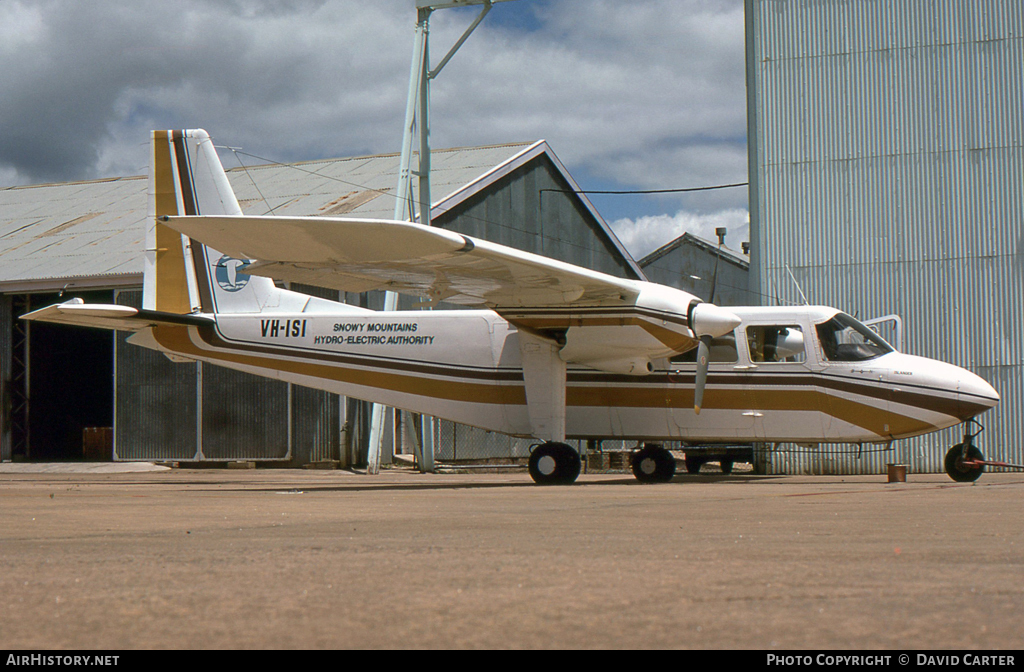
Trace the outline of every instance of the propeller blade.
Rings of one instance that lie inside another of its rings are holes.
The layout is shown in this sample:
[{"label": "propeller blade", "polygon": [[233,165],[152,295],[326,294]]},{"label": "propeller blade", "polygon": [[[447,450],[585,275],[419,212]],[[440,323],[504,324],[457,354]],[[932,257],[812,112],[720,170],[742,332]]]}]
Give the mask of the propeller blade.
[{"label": "propeller blade", "polygon": [[698,344],[697,355],[697,363],[694,396],[694,409],[696,414],[700,414],[706,384],[710,355],[710,346],[712,338],[709,334],[701,337]]},{"label": "propeller blade", "polygon": [[694,301],[691,305],[688,312],[688,320],[692,331],[698,339],[697,362],[695,385],[694,411],[699,414],[701,409],[706,382],[710,357],[710,348],[713,338],[725,335],[741,324],[741,318],[730,311],[712,304]]}]

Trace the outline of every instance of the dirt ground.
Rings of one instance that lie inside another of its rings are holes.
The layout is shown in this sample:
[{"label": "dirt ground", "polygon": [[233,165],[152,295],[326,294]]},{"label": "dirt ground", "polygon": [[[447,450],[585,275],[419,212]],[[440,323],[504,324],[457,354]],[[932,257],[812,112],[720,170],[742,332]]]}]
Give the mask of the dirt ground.
[{"label": "dirt ground", "polygon": [[525,473],[424,475],[402,469],[371,476],[345,471],[178,469],[132,473],[0,471],[0,649],[517,648],[868,649],[1019,649],[1024,647],[1024,474],[985,474],[977,484],[955,484],[943,475],[910,475],[906,483],[887,484],[885,476],[852,477],[679,475],[669,484],[641,485],[625,474],[586,474],[572,487],[536,487]]}]

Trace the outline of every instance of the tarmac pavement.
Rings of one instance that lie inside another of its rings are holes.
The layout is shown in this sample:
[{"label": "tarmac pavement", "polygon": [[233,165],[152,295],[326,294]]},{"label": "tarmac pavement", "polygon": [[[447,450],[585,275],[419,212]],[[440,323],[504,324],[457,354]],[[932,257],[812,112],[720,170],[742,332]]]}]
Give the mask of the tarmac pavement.
[{"label": "tarmac pavement", "polygon": [[172,469],[151,465],[143,471],[108,473],[99,468],[0,465],[0,649],[641,648],[820,650],[1020,649],[1024,643],[1024,474],[986,474],[975,484],[956,484],[943,475],[909,475],[906,483],[887,483],[884,476],[679,475],[669,484],[642,485],[626,474],[586,474],[570,487],[536,487],[525,473],[425,475],[398,469],[371,476],[347,471]]}]

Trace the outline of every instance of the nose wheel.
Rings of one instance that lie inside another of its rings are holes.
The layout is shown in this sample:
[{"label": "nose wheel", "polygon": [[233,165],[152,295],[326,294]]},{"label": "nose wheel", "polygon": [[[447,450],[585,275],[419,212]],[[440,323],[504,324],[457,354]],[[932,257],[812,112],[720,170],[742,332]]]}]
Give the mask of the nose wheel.
[{"label": "nose wheel", "polygon": [[977,480],[984,471],[984,465],[972,463],[984,461],[983,455],[977,447],[970,445],[965,449],[964,444],[957,444],[947,452],[944,464],[946,473],[956,482],[972,482]]},{"label": "nose wheel", "polygon": [[[956,482],[973,482],[979,479],[985,468],[983,453],[973,443],[974,438],[985,429],[976,421],[971,420],[965,423],[965,432],[963,442],[952,447],[945,456],[944,465],[946,473]],[[971,433],[972,426],[977,426],[977,430]]]}]

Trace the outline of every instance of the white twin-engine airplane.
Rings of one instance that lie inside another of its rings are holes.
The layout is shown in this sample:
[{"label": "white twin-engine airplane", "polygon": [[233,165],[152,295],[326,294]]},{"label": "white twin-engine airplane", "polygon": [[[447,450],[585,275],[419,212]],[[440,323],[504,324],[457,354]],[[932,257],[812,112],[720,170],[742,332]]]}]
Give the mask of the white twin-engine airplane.
[{"label": "white twin-engine airplane", "polygon": [[[582,460],[565,438],[663,440],[694,442],[884,443],[965,423],[999,402],[997,391],[975,374],[946,363],[900,353],[851,316],[824,306],[720,308],[683,291],[649,282],[622,279],[439,228],[397,221],[243,215],[208,134],[203,130],[153,131],[143,309],[69,301],[30,313],[24,319],[135,331],[128,341],[179,358],[202,361],[507,434],[538,439],[528,466],[538,484],[566,484],[578,478]],[[388,290],[488,310],[372,311],[275,287],[273,278],[354,292]],[[633,455],[633,472],[642,481],[666,481],[675,473],[675,460],[660,444],[648,444]],[[956,480],[973,480],[981,474],[980,456],[969,432],[950,452],[946,468]]]}]

